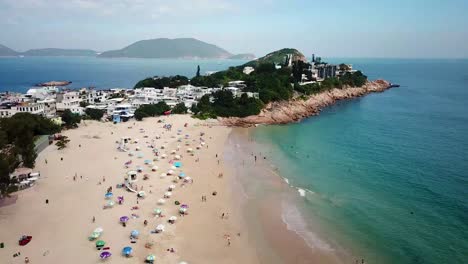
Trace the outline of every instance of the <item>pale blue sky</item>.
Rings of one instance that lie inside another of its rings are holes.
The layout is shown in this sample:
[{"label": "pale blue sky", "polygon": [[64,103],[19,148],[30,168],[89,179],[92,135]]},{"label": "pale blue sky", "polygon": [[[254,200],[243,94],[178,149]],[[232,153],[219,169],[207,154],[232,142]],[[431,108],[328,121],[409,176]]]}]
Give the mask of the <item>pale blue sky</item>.
[{"label": "pale blue sky", "polygon": [[192,37],[215,44],[233,53],[250,52],[260,55],[284,47],[295,47],[309,55],[315,53],[328,57],[468,57],[468,0],[282,0],[95,0],[0,0],[0,43],[18,50],[49,47],[66,48],[88,48],[100,51],[121,48],[138,40],[162,37]]}]

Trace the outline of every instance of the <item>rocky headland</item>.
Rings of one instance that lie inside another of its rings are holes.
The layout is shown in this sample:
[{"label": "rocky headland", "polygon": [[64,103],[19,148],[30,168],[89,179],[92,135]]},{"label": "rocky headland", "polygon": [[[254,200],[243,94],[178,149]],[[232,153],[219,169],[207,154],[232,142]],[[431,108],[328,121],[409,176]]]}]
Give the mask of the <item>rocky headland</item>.
[{"label": "rocky headland", "polygon": [[341,89],[336,88],[331,90],[312,95],[305,99],[298,97],[288,101],[273,102],[266,105],[259,114],[242,118],[237,117],[219,118],[222,123],[228,126],[250,127],[259,124],[285,124],[299,121],[303,119],[314,115],[318,115],[323,108],[331,105],[340,100],[356,98],[372,93],[378,92],[382,92],[392,87],[388,81],[382,80],[377,80],[373,81],[369,81],[361,87],[345,87]]}]

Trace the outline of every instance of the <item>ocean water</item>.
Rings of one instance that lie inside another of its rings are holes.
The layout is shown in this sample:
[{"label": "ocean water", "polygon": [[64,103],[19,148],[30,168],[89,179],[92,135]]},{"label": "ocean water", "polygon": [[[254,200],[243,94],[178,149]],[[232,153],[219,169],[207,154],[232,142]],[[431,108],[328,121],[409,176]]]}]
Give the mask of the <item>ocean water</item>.
[{"label": "ocean water", "polygon": [[200,65],[202,73],[209,71],[216,71],[225,69],[230,66],[236,66],[246,62],[242,60],[194,60],[144,59],[118,58],[112,59],[89,57],[0,57],[0,91],[26,92],[32,86],[38,83],[54,80],[63,80],[72,81],[71,88],[79,88],[92,86],[99,89],[112,88],[132,88],[139,80],[156,75],[160,76],[177,74],[192,77],[196,74],[197,65]]},{"label": "ocean water", "polygon": [[342,102],[323,110],[319,116],[310,118],[296,124],[273,126],[261,126],[253,130],[253,139],[264,147],[262,153],[291,187],[291,192],[296,192],[298,198],[296,202],[283,207],[283,220],[288,224],[288,228],[295,231],[316,246],[329,247],[333,250],[344,249],[355,257],[346,263],[364,259],[365,263],[468,263],[468,60],[418,60],[348,59],[355,67],[363,70],[371,79],[382,78],[403,85],[382,93]]}]

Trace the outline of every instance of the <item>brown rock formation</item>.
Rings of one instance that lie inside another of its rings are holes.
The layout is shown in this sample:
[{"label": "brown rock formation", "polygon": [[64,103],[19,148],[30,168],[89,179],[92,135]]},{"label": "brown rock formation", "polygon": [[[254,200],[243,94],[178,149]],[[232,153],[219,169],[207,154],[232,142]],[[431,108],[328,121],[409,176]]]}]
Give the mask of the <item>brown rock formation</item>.
[{"label": "brown rock formation", "polygon": [[309,98],[305,100],[297,98],[293,100],[269,103],[258,115],[245,117],[245,118],[232,117],[228,118],[219,118],[219,121],[225,125],[230,126],[236,126],[247,127],[259,124],[284,124],[299,121],[310,116],[319,114],[320,110],[327,106],[334,104],[337,100],[349,99],[363,96],[370,93],[378,92],[382,92],[389,88],[390,88],[390,83],[384,80],[377,80],[375,81],[367,82],[363,87],[348,87],[341,89],[334,89],[310,96]]}]

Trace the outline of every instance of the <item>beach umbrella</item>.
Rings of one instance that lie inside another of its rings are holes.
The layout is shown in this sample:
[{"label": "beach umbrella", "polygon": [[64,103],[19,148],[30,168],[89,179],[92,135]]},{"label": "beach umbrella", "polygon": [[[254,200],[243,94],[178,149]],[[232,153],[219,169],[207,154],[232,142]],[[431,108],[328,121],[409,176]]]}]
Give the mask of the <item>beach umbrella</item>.
[{"label": "beach umbrella", "polygon": [[147,165],[152,163],[152,161],[150,160],[144,160],[144,164],[146,164]]},{"label": "beach umbrella", "polygon": [[149,263],[153,263],[155,260],[155,255],[151,254],[146,257],[146,261],[151,262]]},{"label": "beach umbrella", "polygon": [[161,215],[162,211],[162,210],[158,208],[154,210],[154,214],[157,215]]},{"label": "beach umbrella", "polygon": [[135,153],[131,151],[127,154],[130,156],[134,156]]},{"label": "beach umbrella", "polygon": [[188,139],[189,137],[188,133],[187,135],[186,133],[185,138]]},{"label": "beach umbrella", "polygon": [[183,261],[181,262],[178,263],[180,264],[189,264],[187,262]]},{"label": "beach umbrella", "polygon": [[179,151],[181,147],[180,145],[177,145],[176,149],[177,147],[177,151]]},{"label": "beach umbrella", "polygon": [[90,237],[94,239],[98,238],[99,236],[100,238],[101,233],[99,232],[93,232]]},{"label": "beach umbrella", "polygon": [[186,204],[183,204],[182,203],[181,208],[187,208],[190,207]]},{"label": "beach umbrella", "polygon": [[188,148],[187,151],[187,152],[191,153],[189,152],[193,152],[193,149],[192,148]]},{"label": "beach umbrella", "polygon": [[190,144],[189,140],[188,142],[187,140],[185,143],[186,146],[189,146]]},{"label": "beach umbrella", "polygon": [[164,197],[166,198],[170,198],[172,196],[172,192],[165,192]]},{"label": "beach umbrella", "polygon": [[177,187],[175,185],[171,185],[168,187],[168,191],[171,191]]},{"label": "beach umbrella", "polygon": [[102,227],[98,227],[93,231],[97,233],[102,233],[103,232],[103,228]]},{"label": "beach umbrella", "polygon": [[192,178],[191,180],[191,177],[186,177],[184,180],[184,182],[188,182],[186,183],[191,182]]},{"label": "beach umbrella", "polygon": [[169,175],[175,174],[174,173],[174,171],[172,170],[170,170],[166,173]]},{"label": "beach umbrella", "polygon": [[167,155],[166,154],[162,154],[161,157],[163,159],[167,157]]},{"label": "beach umbrella", "polygon": [[179,213],[184,214],[187,212],[187,208],[182,208],[182,206],[179,210]]},{"label": "beach umbrella", "polygon": [[136,151],[140,151],[141,149],[140,145],[139,147],[138,145],[135,149]]},{"label": "beach umbrella", "polygon": [[145,197],[146,195],[147,194],[143,191],[139,191],[141,192],[138,192],[138,196],[141,197]]},{"label": "beach umbrella", "polygon": [[115,204],[115,202],[110,200],[110,201],[107,202],[107,206],[109,207],[113,207]]},{"label": "beach umbrella", "polygon": [[180,168],[182,165],[183,164],[179,161],[178,161],[174,163],[174,165],[176,168]]},{"label": "beach umbrella", "polygon": [[181,156],[179,155],[175,155],[174,158],[176,160],[180,160],[181,158]]},{"label": "beach umbrella", "polygon": [[158,166],[153,166],[152,169],[152,171],[157,171],[159,169]]},{"label": "beach umbrella", "polygon": [[202,145],[202,146],[206,144],[203,140],[200,144]]},{"label": "beach umbrella", "polygon": [[132,230],[131,233],[131,237],[137,238],[139,235],[139,231],[137,230]]},{"label": "beach umbrella", "polygon": [[170,222],[175,222],[177,219],[177,217],[175,216],[171,216],[169,219]]},{"label": "beach umbrella", "polygon": [[120,217],[120,222],[123,223],[127,222],[129,219],[129,217],[127,216],[124,216]]},{"label": "beach umbrella", "polygon": [[163,178],[167,176],[167,174],[165,173],[161,173],[160,177]]},{"label": "beach umbrella", "polygon": [[160,224],[156,227],[156,231],[159,232],[163,232],[165,228],[165,226],[161,224]]},{"label": "beach umbrella", "polygon": [[144,155],[142,153],[138,153],[137,157],[139,158],[143,158]]},{"label": "beach umbrella", "polygon": [[105,259],[109,258],[112,254],[108,251],[104,251],[100,253],[100,257],[101,259]]},{"label": "beach umbrella", "polygon": [[163,204],[166,202],[164,198],[163,200],[162,198],[158,200],[158,204],[162,205]]},{"label": "beach umbrella", "polygon": [[137,166],[137,170],[138,172],[142,172],[143,170],[144,169],[140,166]]},{"label": "beach umbrella", "polygon": [[112,192],[109,192],[105,194],[105,198],[108,199],[112,198],[113,194]]},{"label": "beach umbrella", "polygon": [[106,242],[102,240],[98,240],[97,242],[96,240],[96,247],[104,247],[106,243],[104,243]]},{"label": "beach umbrella", "polygon": [[163,145],[159,148],[164,149],[165,149],[165,146]]},{"label": "beach umbrella", "polygon": [[180,178],[182,178],[186,177],[186,174],[183,172],[182,171],[179,175]]},{"label": "beach umbrella", "polygon": [[176,152],[176,150],[171,150],[171,154],[175,154]]},{"label": "beach umbrella", "polygon": [[128,247],[124,247],[122,250],[122,254],[126,256],[129,256],[132,252],[133,251],[132,247],[126,246]]},{"label": "beach umbrella", "polygon": [[172,171],[173,170],[177,169],[177,166],[176,168],[173,164],[171,167]]},{"label": "beach umbrella", "polygon": [[137,173],[137,171],[135,171],[131,170],[133,171],[129,171],[128,170],[127,175],[131,176],[129,175],[136,175]]},{"label": "beach umbrella", "polygon": [[197,149],[201,149],[201,145],[199,145],[195,148]]}]

